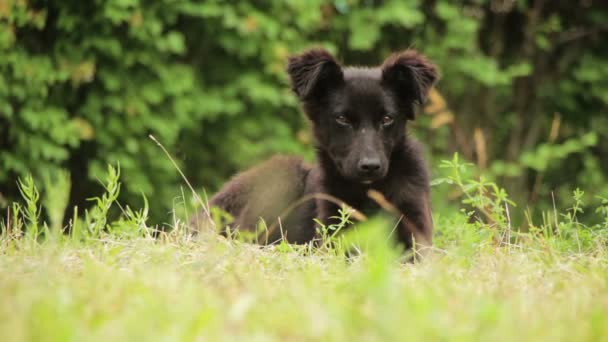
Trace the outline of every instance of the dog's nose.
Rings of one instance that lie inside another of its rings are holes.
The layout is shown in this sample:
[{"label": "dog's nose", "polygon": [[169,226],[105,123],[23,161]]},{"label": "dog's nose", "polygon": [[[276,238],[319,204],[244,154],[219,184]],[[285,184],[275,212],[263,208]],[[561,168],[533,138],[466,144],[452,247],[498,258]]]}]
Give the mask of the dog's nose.
[{"label": "dog's nose", "polygon": [[365,158],[361,159],[358,165],[358,166],[361,171],[369,173],[378,171],[380,168],[380,162],[379,158]]}]

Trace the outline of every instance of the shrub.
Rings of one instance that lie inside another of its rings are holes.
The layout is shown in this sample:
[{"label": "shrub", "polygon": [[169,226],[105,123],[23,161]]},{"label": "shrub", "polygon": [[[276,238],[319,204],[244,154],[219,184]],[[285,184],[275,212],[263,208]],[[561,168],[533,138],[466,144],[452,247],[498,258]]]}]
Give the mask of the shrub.
[{"label": "shrub", "polygon": [[70,205],[83,204],[86,198],[102,188],[97,178],[108,164],[119,162],[124,173],[124,190],[119,201],[141,203],[141,191],[148,195],[154,220],[165,219],[173,197],[179,193],[179,174],[147,137],[151,132],[174,154],[193,183],[213,191],[230,174],[276,152],[312,155],[306,125],[287,86],[283,70],[287,55],[312,45],[322,45],[352,64],[378,64],[389,52],[413,46],[423,51],[442,67],[443,79],[428,111],[432,114],[419,119],[417,133],[431,144],[431,154],[439,159],[456,150],[488,172],[488,177],[502,180],[517,201],[550,203],[550,193],[555,192],[558,201],[566,202],[575,184],[597,189],[598,194],[586,194],[586,203],[597,204],[594,196],[608,193],[606,150],[608,134],[606,85],[607,35],[601,34],[608,10],[594,3],[592,9],[570,5],[514,2],[392,1],[266,1],[160,1],[152,3],[135,0],[74,1],[9,0],[0,2],[0,206],[4,208],[19,195],[15,180],[31,171],[35,179],[42,179],[66,169],[71,177]]}]

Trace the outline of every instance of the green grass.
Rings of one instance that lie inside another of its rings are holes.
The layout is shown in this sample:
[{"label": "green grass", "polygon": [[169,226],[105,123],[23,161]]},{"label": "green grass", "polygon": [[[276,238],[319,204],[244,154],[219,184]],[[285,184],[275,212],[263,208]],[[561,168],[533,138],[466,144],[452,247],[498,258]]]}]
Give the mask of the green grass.
[{"label": "green grass", "polygon": [[[146,210],[134,211],[125,207],[120,221],[106,222],[107,208],[115,201],[119,173],[110,171],[106,185],[107,192],[76,223],[77,235],[61,235],[38,218],[37,192],[30,179],[21,184],[26,204],[13,206],[11,221],[3,220],[0,238],[0,336],[3,341],[42,340],[60,341],[79,340],[375,340],[482,340],[495,341],[532,340],[595,341],[608,339],[608,255],[606,225],[586,226],[576,220],[576,205],[560,214],[547,212],[548,220],[524,233],[511,232],[508,217],[499,204],[508,199],[485,195],[483,204],[493,223],[471,223],[470,214],[458,211],[436,214],[435,250],[421,263],[402,263],[399,252],[386,243],[384,220],[378,219],[360,225],[361,236],[336,241],[337,249],[283,246],[262,247],[209,234],[191,239],[177,218],[173,225],[178,229],[157,239],[150,237],[145,221]],[[347,240],[362,248],[362,254],[348,259],[338,250]],[[601,218],[608,213],[603,206],[597,210]],[[482,194],[478,185],[472,193]]]},{"label": "green grass", "polygon": [[144,238],[120,239],[107,238],[85,243],[53,242],[38,246],[3,243],[0,264],[0,333],[5,341],[34,340],[82,340],[131,339],[176,340],[242,338],[308,340],[317,339],[342,340],[351,339],[374,340],[599,340],[608,338],[608,256],[603,248],[586,254],[556,255],[550,251],[496,248],[480,246],[462,251],[449,249],[419,264],[402,264],[371,255],[362,256],[349,263],[342,257],[319,253],[304,256],[296,251],[283,251],[210,238],[193,241],[178,238],[161,242]]}]

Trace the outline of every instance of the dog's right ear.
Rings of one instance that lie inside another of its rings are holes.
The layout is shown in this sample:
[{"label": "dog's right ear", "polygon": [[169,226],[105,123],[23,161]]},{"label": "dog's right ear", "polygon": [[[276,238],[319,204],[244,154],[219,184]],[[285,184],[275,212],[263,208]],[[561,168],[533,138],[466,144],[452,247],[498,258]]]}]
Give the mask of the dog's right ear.
[{"label": "dog's right ear", "polygon": [[305,52],[300,55],[290,57],[288,61],[287,71],[291,81],[292,89],[299,98],[303,100],[309,99],[317,95],[322,94],[330,88],[343,82],[343,73],[341,68],[330,53],[323,49],[313,49]]}]

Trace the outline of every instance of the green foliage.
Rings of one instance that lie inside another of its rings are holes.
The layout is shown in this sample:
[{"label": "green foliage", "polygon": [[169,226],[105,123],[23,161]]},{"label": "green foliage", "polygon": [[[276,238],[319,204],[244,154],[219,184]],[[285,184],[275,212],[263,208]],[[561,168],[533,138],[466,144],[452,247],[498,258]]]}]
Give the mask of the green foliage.
[{"label": "green foliage", "polygon": [[351,220],[351,216],[353,212],[353,209],[344,205],[343,204],[339,211],[339,216],[333,216],[330,218],[337,220],[337,222],[326,225],[318,219],[313,219],[317,226],[316,230],[321,242],[320,246],[324,248],[330,248],[336,244],[340,244],[340,241],[336,241],[336,237],[337,237],[341,230],[348,226],[354,224]]},{"label": "green foliage", "polygon": [[595,213],[600,215],[603,216],[603,221],[599,224],[598,225],[598,229],[606,231],[607,229],[608,231],[608,199],[601,197],[598,196],[598,199],[601,200],[601,205],[596,208]]},{"label": "green foliage", "polygon": [[[106,191],[101,197],[90,198],[89,200],[95,203],[91,210],[85,210],[85,224],[86,230],[84,231],[85,235],[92,236],[99,236],[101,232],[106,229],[108,213],[112,205],[118,198],[120,191],[120,185],[119,181],[120,173],[120,169],[108,165],[108,173],[104,187]],[[147,207],[143,210],[147,211]]]},{"label": "green foliage", "polygon": [[[101,189],[95,177],[105,171],[105,165],[119,163],[126,176],[120,201],[142,204],[141,193],[152,199],[150,213],[155,222],[163,221],[182,180],[172,164],[146,137],[153,133],[175,157],[193,184],[213,192],[229,175],[274,153],[295,153],[312,157],[311,139],[295,98],[288,89],[284,69],[287,56],[310,46],[324,46],[349,64],[378,64],[391,52],[411,47],[421,50],[441,67],[443,77],[438,87],[450,115],[420,116],[415,131],[428,144],[431,157],[435,162],[458,150],[464,159],[478,162],[487,179],[504,184],[515,200],[540,208],[531,214],[537,218],[552,205],[551,193],[559,204],[567,203],[571,191],[578,186],[596,191],[586,193],[587,206],[597,206],[599,196],[608,195],[607,131],[608,85],[606,79],[608,55],[605,28],[608,11],[597,2],[581,5],[552,2],[492,1],[327,1],[323,0],[303,1],[170,1],[106,0],[83,3],[74,0],[49,2],[8,0],[0,4],[0,207],[20,196],[15,180],[32,172],[35,180],[66,172],[70,175],[69,205],[85,206],[85,199]],[[66,202],[64,198],[46,213],[54,230],[74,212],[60,213]],[[476,129],[483,134],[484,140],[474,140]]]},{"label": "green foliage", "polygon": [[43,206],[46,210],[48,216],[51,229],[55,231],[62,231],[64,216],[69,203],[69,198],[71,187],[70,174],[63,170],[57,170],[53,169],[43,175],[43,190],[44,194],[43,199]]},{"label": "green foliage", "polygon": [[108,229],[109,232],[116,236],[127,238],[131,237],[151,236],[152,229],[148,228],[147,222],[149,215],[149,206],[148,201],[145,195],[142,195],[143,201],[143,208],[134,211],[130,206],[126,206],[122,216],[116,221],[111,223]]},{"label": "green foliage", "polygon": [[[585,192],[577,188],[572,194],[572,205],[562,213],[558,212],[555,206],[549,211],[543,211],[541,215],[540,224],[530,214],[529,209],[524,213],[528,224],[515,231],[513,226],[510,211],[517,206],[509,197],[506,191],[495,183],[484,180],[482,175],[478,181],[470,170],[472,164],[462,163],[456,153],[451,161],[442,161],[441,167],[448,170],[448,177],[434,180],[433,185],[447,184],[455,186],[465,195],[461,202],[474,211],[467,211],[463,208],[463,217],[457,218],[451,217],[452,223],[440,225],[439,240],[449,245],[456,241],[460,241],[465,246],[479,246],[485,244],[511,247],[532,242],[532,244],[550,245],[552,251],[558,251],[562,253],[587,252],[594,250],[598,245],[604,246],[608,245],[608,231],[605,218],[607,201],[603,197],[597,198],[602,201],[595,210],[594,214],[599,217],[601,223],[593,223],[594,219],[587,218],[588,222],[583,223],[580,218],[584,213],[585,204],[583,199]],[[474,219],[475,224],[468,223]]]},{"label": "green foliage", "polygon": [[442,161],[440,168],[449,169],[449,174],[448,178],[434,180],[431,185],[438,185],[443,183],[454,184],[461,190],[465,197],[462,202],[476,209],[494,226],[496,231],[499,235],[503,235],[506,231],[510,229],[510,219],[507,214],[508,206],[515,206],[515,203],[509,199],[505,189],[499,187],[496,183],[488,181],[482,176],[477,180],[467,175],[467,167],[472,164],[460,162],[458,154],[454,154],[453,159]]},{"label": "green foliage", "polygon": [[[14,207],[21,213],[26,220],[28,228],[27,235],[30,239],[36,241],[38,238],[40,231],[39,219],[40,215],[39,201],[40,197],[39,192],[34,183],[32,176],[28,175],[24,181],[19,180],[19,190],[23,199],[25,200],[25,206],[18,206]],[[19,217],[19,215],[14,215],[15,217]]]}]

